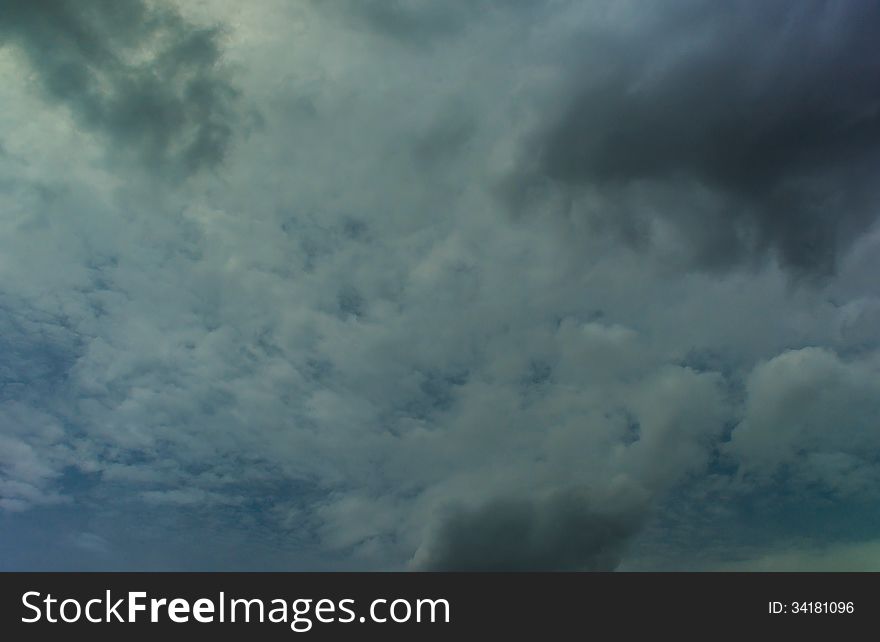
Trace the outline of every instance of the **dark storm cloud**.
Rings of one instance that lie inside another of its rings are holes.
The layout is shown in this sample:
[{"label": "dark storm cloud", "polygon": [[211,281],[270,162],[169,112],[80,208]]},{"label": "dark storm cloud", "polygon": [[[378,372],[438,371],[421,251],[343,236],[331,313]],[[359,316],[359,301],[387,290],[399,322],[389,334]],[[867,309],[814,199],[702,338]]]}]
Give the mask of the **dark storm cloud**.
[{"label": "dark storm cloud", "polygon": [[165,172],[189,172],[216,166],[222,159],[233,132],[233,104],[237,92],[222,73],[219,30],[191,25],[170,6],[148,4],[142,0],[120,3],[112,0],[46,1],[9,0],[0,13],[0,44],[16,46],[25,56],[48,98],[68,107],[81,127],[108,136],[115,152],[132,153],[153,168]]},{"label": "dark storm cloud", "polygon": [[[837,256],[876,219],[876,172],[880,165],[880,52],[875,43],[880,27],[880,5],[858,1],[770,3],[747,0],[735,2],[671,2],[655,16],[638,16],[637,25],[621,35],[591,34],[576,48],[570,103],[530,143],[522,172],[510,183],[514,199],[537,190],[561,186],[569,196],[569,216],[592,216],[635,242],[648,241],[651,218],[657,216],[680,234],[691,260],[703,268],[722,268],[772,253],[794,273],[826,274],[833,271]],[[585,214],[598,196],[597,215]]]},{"label": "dark storm cloud", "polygon": [[416,557],[413,565],[422,570],[445,571],[544,571],[569,570],[608,571],[617,568],[624,543],[641,527],[644,505],[629,498],[617,497],[600,503],[580,489],[555,492],[547,498],[523,497],[497,499],[475,509],[460,509],[445,520],[424,549]]}]

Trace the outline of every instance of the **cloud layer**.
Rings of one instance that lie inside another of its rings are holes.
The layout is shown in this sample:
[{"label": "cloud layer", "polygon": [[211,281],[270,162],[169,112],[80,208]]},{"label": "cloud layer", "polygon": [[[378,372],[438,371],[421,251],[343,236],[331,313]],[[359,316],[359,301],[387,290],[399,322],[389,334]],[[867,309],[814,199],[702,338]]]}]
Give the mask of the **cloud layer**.
[{"label": "cloud layer", "polygon": [[805,3],[769,10],[754,3],[665,2],[648,8],[630,2],[428,3],[233,3],[136,3],[124,15],[111,3],[15,4],[0,20],[0,101],[0,454],[0,564],[4,568],[203,569],[641,569],[784,565],[828,551],[868,551],[878,536],[876,432],[880,294],[871,172],[876,160],[876,69],[869,34],[876,17],[863,3]]}]

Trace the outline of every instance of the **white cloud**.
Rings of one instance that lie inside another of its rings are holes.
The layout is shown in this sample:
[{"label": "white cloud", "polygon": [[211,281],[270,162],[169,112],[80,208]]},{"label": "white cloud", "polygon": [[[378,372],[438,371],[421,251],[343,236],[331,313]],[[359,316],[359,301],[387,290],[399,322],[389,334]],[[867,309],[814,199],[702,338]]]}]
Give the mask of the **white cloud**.
[{"label": "white cloud", "polygon": [[810,347],[786,352],[756,367],[747,381],[747,399],[744,419],[733,432],[728,452],[739,460],[742,474],[767,477],[784,468],[802,482],[820,482],[836,490],[865,493],[874,485],[877,475],[875,460],[880,449],[880,373],[875,359],[845,361],[827,349]]}]

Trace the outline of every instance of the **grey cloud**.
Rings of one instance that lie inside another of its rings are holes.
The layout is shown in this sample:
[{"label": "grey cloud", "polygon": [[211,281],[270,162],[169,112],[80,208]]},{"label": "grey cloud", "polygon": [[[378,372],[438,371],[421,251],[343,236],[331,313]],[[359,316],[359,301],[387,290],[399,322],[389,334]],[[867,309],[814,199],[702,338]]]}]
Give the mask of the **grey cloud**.
[{"label": "grey cloud", "polygon": [[140,0],[123,4],[107,0],[29,2],[25,0],[11,0],[0,15],[0,44],[13,46],[23,53],[48,98],[70,109],[80,127],[107,136],[114,153],[132,154],[153,169],[171,175],[215,167],[222,161],[233,134],[237,91],[222,68],[221,31],[191,24],[169,5],[147,3]]},{"label": "grey cloud", "polygon": [[496,499],[476,508],[461,508],[451,513],[414,558],[413,565],[420,570],[449,571],[546,571],[569,570],[608,571],[616,569],[625,543],[639,528],[645,515],[645,507],[638,497],[624,494],[599,501],[583,488],[563,489],[542,497],[513,497]]},{"label": "grey cloud", "polygon": [[840,254],[876,219],[876,172],[880,158],[880,58],[874,43],[880,20],[880,8],[864,2],[760,3],[747,0],[729,3],[673,2],[648,10],[627,30],[585,34],[574,50],[568,103],[526,144],[521,170],[509,186],[511,198],[559,187],[568,195],[562,206],[569,216],[589,218],[612,229],[635,245],[652,243],[657,221],[676,230],[688,260],[701,268],[722,269],[773,254],[791,273],[821,275],[834,272]]}]

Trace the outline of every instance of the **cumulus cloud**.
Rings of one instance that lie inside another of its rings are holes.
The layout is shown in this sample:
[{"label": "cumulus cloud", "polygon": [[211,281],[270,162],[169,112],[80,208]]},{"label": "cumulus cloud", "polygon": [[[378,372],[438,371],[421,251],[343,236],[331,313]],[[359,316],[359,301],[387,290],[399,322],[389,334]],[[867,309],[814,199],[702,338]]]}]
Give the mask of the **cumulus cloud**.
[{"label": "cumulus cloud", "polygon": [[70,110],[81,127],[105,136],[115,157],[133,156],[168,176],[216,167],[223,159],[236,126],[234,104],[238,92],[222,67],[221,34],[218,28],[194,25],[185,20],[171,4],[136,1],[123,7],[113,1],[91,0],[76,2],[57,0],[36,4],[22,0],[7,3],[0,19],[0,45],[13,46],[25,57],[46,98]]},{"label": "cumulus cloud", "polygon": [[598,504],[585,489],[565,489],[544,497],[517,497],[494,500],[485,505],[470,509],[458,509],[446,518],[431,540],[422,545],[414,557],[413,565],[416,569],[443,571],[562,571],[566,570],[599,571],[614,570],[619,561],[621,550],[626,541],[637,529],[645,514],[640,498],[621,491],[603,499],[605,506]]},{"label": "cumulus cloud", "polygon": [[728,451],[738,458],[742,473],[766,477],[783,470],[801,484],[820,483],[832,490],[848,494],[868,494],[877,482],[876,460],[880,451],[880,373],[874,360],[843,361],[834,353],[822,348],[804,348],[782,354],[756,367],[747,382],[748,394],[744,419],[733,431]]}]

